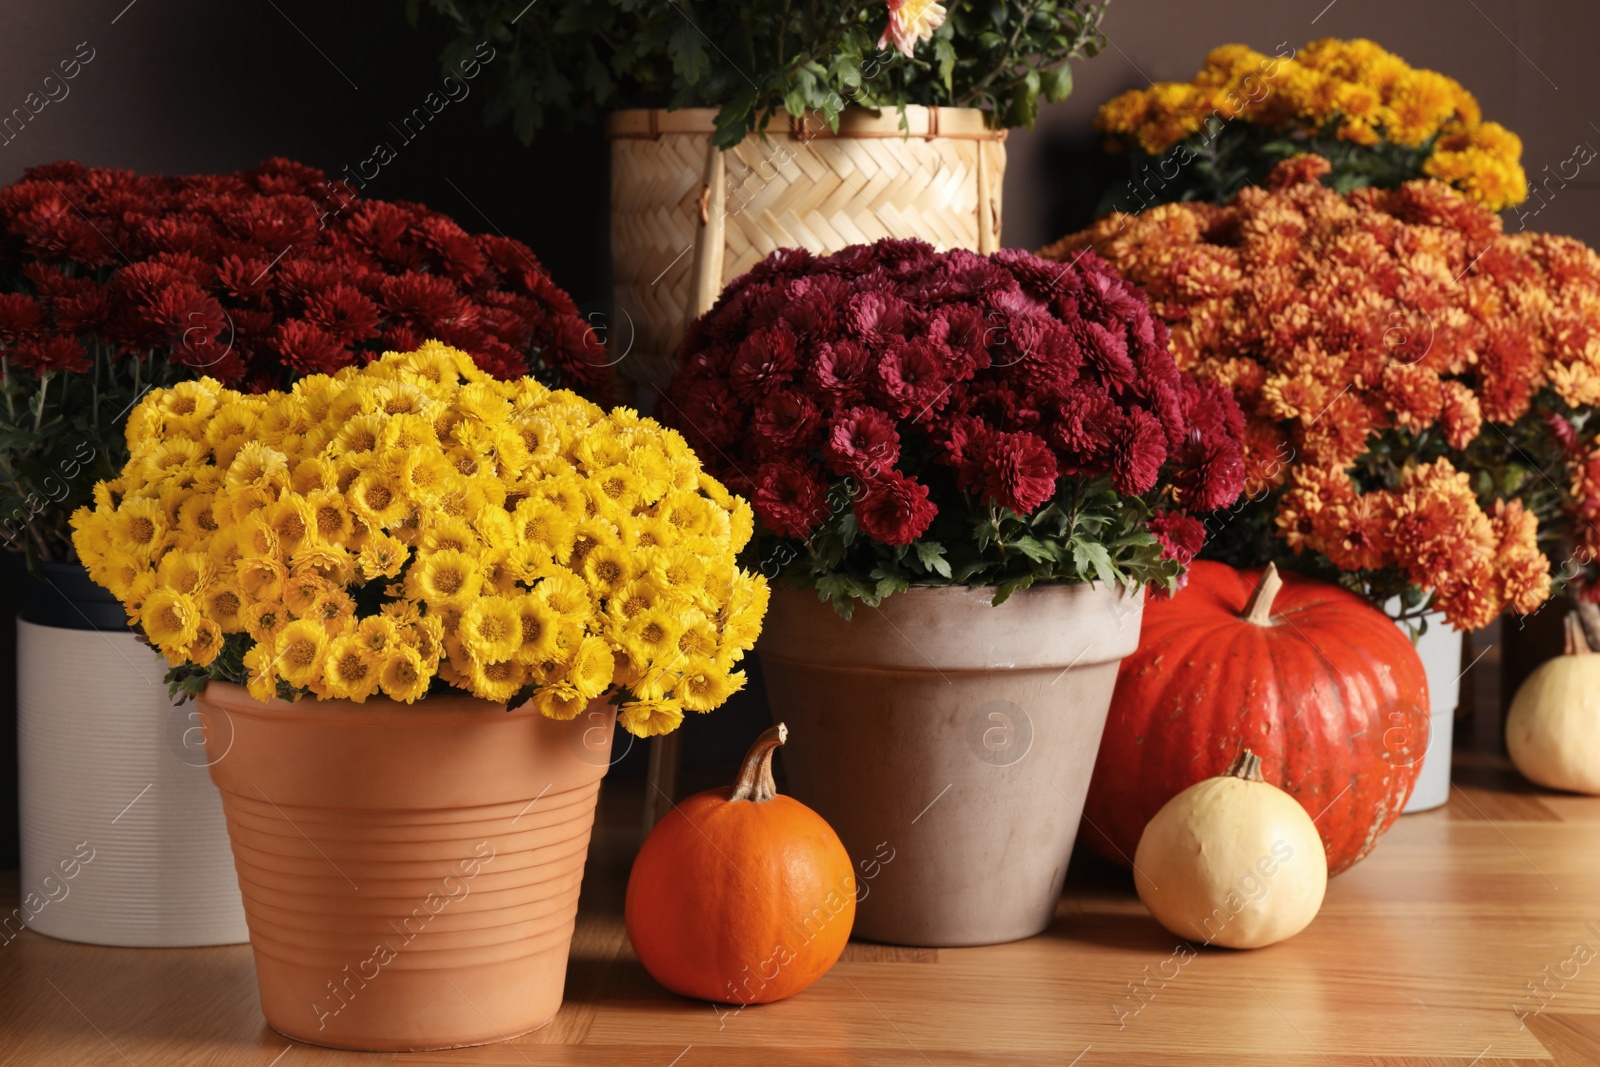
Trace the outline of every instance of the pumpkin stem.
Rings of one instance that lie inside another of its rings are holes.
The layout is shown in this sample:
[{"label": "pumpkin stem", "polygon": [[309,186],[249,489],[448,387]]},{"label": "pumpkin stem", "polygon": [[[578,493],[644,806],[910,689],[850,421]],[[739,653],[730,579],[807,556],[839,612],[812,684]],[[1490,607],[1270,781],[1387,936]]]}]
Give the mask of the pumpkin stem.
[{"label": "pumpkin stem", "polygon": [[1580,631],[1586,639],[1586,643],[1591,651],[1595,651],[1600,644],[1600,603],[1590,602],[1579,597],[1576,610],[1577,610]]},{"label": "pumpkin stem", "polygon": [[1261,772],[1262,760],[1256,755],[1246,748],[1236,759],[1225,774],[1247,781],[1260,782],[1264,780]]},{"label": "pumpkin stem", "polygon": [[1269,563],[1242,617],[1245,621],[1262,626],[1271,625],[1271,617],[1273,604],[1284,583],[1274,563]]},{"label": "pumpkin stem", "polygon": [[780,723],[763,732],[749,749],[730,797],[730,801],[747,800],[759,802],[771,800],[778,794],[772,772],[772,757],[777,748],[786,742],[787,734],[786,724]]},{"label": "pumpkin stem", "polygon": [[1592,651],[1588,643],[1581,619],[1577,611],[1568,612],[1564,620],[1565,630],[1565,655],[1587,654]]}]

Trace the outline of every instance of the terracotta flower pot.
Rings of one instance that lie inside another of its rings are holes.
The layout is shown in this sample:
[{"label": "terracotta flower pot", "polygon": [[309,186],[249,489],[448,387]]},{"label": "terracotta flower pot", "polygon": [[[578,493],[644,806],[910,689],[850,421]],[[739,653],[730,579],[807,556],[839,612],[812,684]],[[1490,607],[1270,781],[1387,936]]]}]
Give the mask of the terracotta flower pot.
[{"label": "terracotta flower pot", "polygon": [[608,767],[614,712],[599,701],[572,722],[553,722],[525,706],[514,711],[471,697],[435,697],[410,707],[385,700],[259,703],[240,687],[212,682],[198,703],[226,816],[249,928],[263,1012],[274,1030],[318,1045],[379,1051],[412,1051],[486,1043],[528,1032],[549,1022],[560,1005],[569,946],[600,780]]},{"label": "terracotta flower pot", "polygon": [[1092,585],[1036,586],[993,608],[991,589],[913,588],[844,621],[810,592],[777,589],[758,645],[774,718],[791,728],[782,758],[791,794],[823,815],[835,828],[857,866],[856,937],[922,947],[990,944],[1030,937],[1050,925],[1063,882],[1121,659],[1137,647],[1144,598]]}]

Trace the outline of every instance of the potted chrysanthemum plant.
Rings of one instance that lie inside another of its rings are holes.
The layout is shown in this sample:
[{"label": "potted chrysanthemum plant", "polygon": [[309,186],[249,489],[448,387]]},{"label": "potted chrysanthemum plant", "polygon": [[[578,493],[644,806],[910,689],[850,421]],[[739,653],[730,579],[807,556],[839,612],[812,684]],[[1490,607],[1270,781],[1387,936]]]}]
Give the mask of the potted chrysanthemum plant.
[{"label": "potted chrysanthemum plant", "polygon": [[570,392],[489,377],[461,351],[435,344],[298,382],[292,391],[246,396],[206,379],[153,392],[129,420],[130,461],[73,519],[75,545],[93,577],[119,597],[139,630],[170,661],[175,689],[197,695],[213,779],[221,791],[250,924],[263,1012],[280,1033],[322,1045],[380,1050],[439,1048],[490,1041],[538,1028],[556,1012],[599,781],[607,768],[613,720],[640,737],[672,731],[687,711],[711,711],[744,682],[736,664],[754,643],[766,605],[766,582],[734,564],[752,529],[751,508],[704,473],[682,436],[624,408],[608,413]]},{"label": "potted chrysanthemum plant", "polygon": [[882,865],[859,904],[856,931],[867,938],[926,946],[989,943],[1032,936],[1051,921],[1120,659],[1137,645],[1145,587],[1171,591],[1203,539],[1198,514],[1231,504],[1243,485],[1240,412],[1225,389],[1180,373],[1167,349],[1167,332],[1137,292],[1090,254],[1063,266],[1018,251],[938,253],[922,242],[887,240],[821,257],[781,250],[734,283],[688,333],[663,416],[684,431],[714,473],[751,499],[759,528],[745,559],[779,582],[760,653],[773,713],[795,729],[783,757],[794,793],[828,818],[856,859]]},{"label": "potted chrysanthemum plant", "polygon": [[1495,212],[1523,203],[1530,187],[1521,162],[1522,140],[1499,123],[1484,120],[1478,100],[1453,77],[1413,66],[1369,40],[1323,38],[1296,49],[1285,42],[1269,55],[1236,43],[1213,49],[1191,82],[1158,82],[1121,93],[1099,109],[1094,126],[1105,135],[1107,150],[1127,154],[1128,176],[1113,183],[1101,199],[1101,211],[1135,212],[1162,202],[1197,200],[1223,204],[1247,186],[1260,184],[1274,165],[1299,154],[1317,153],[1331,162],[1324,182],[1341,193],[1367,186],[1389,188],[1422,177],[1438,178]]},{"label": "potted chrysanthemum plant", "polygon": [[1237,566],[1279,565],[1337,581],[1386,608],[1415,634],[1431,679],[1432,725],[1419,724],[1429,751],[1408,811],[1440,806],[1448,799],[1450,739],[1461,675],[1461,636],[1508,614],[1526,617],[1541,610],[1554,589],[1600,600],[1600,486],[1594,406],[1600,402],[1600,256],[1576,239],[1531,232],[1508,233],[1490,209],[1439,181],[1410,181],[1393,190],[1363,189],[1342,195],[1324,185],[1331,166],[1318,156],[1287,161],[1227,205],[1167,204],[1136,215],[1113,214],[1043,251],[1067,261],[1092,249],[1149,293],[1154,312],[1171,324],[1174,353],[1196,376],[1231,387],[1246,415],[1247,500],[1212,524],[1208,554]]},{"label": "potted chrysanthemum plant", "polygon": [[[0,192],[0,557],[18,608],[17,720],[24,883],[34,886],[88,835],[150,783],[167,803],[135,805],[101,844],[102,873],[76,886],[71,907],[27,906],[28,926],[54,936],[106,944],[169,946],[244,942],[248,934],[230,862],[223,818],[193,723],[166,698],[159,659],[135,643],[121,607],[87,577],[74,550],[68,520],[99,480],[114,479],[129,459],[123,424],[147,392],[206,376],[246,392],[286,387],[305,374],[328,373],[437,337],[470,353],[480,368],[501,377],[535,376],[599,396],[606,373],[597,340],[527,247],[503,236],[469,234],[444,215],[417,204],[376,201],[310,167],[278,158],[233,174],[164,176],[60,162],[30,169]],[[185,895],[174,896],[157,860],[182,852]],[[168,395],[173,414],[201,399],[182,390]],[[199,444],[173,442],[177,461]]]}]

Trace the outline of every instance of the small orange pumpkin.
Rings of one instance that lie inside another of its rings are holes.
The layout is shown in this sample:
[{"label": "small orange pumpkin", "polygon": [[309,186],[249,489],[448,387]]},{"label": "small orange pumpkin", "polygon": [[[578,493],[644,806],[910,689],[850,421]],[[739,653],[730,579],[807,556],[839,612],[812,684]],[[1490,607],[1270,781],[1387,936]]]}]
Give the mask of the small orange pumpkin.
[{"label": "small orange pumpkin", "polygon": [[675,806],[648,835],[633,865],[626,894],[625,923],[634,951],[647,971],[666,988],[684,996],[739,1005],[773,1002],[801,991],[826,973],[842,954],[852,928],[856,905],[856,884],[849,856],[830,824],[803,803],[777,794],[771,767],[773,752],[786,741],[787,729],[781,724],[766,730],[749,750],[734,787],[704,791]]}]

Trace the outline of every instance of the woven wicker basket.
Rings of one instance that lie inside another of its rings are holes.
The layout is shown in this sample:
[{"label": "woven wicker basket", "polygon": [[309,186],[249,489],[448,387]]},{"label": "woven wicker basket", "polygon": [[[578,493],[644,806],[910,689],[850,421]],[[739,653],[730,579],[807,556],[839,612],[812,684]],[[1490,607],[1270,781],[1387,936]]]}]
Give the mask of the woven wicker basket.
[{"label": "woven wicker basket", "polygon": [[978,109],[908,107],[904,131],[898,111],[845,110],[836,135],[816,115],[769,128],[765,142],[754,134],[726,153],[711,147],[714,109],[628,110],[611,113],[606,126],[612,153],[612,247],[616,305],[632,322],[633,344],[617,368],[635,381],[664,387],[674,370],[677,345],[689,320],[709,309],[724,285],[778,248],[799,246],[821,253],[885,237],[918,237],[942,249],[963,247],[989,253],[999,247],[1005,131],[988,129]]}]

